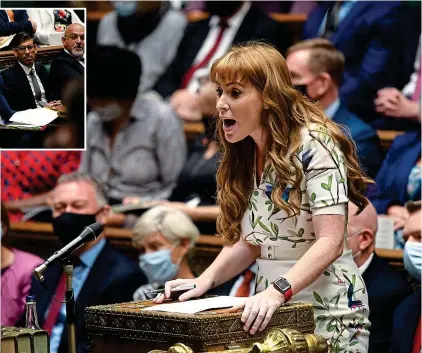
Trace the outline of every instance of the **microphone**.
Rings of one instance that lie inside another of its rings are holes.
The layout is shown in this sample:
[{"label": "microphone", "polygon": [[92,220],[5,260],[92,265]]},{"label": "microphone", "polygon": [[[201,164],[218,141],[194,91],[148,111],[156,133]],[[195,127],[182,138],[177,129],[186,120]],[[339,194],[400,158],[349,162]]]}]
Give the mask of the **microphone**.
[{"label": "microphone", "polygon": [[102,232],[104,228],[102,224],[97,222],[85,227],[81,234],[64,247],[57,251],[51,256],[42,264],[35,268],[33,272],[35,276],[39,282],[43,282],[44,280],[43,272],[52,264],[56,262],[66,258],[74,251],[78,249],[86,243],[90,241],[95,240]]}]

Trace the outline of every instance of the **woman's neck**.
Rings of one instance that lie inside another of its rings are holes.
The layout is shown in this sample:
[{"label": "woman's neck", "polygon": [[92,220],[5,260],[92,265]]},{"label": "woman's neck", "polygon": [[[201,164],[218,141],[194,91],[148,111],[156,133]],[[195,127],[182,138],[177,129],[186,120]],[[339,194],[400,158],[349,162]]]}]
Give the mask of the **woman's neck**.
[{"label": "woman's neck", "polygon": [[196,277],[195,276],[189,267],[187,257],[185,257],[182,261],[180,265],[179,271],[177,275],[177,279],[178,278],[192,279]]},{"label": "woman's neck", "polygon": [[9,267],[14,262],[15,256],[12,250],[11,250],[4,246],[1,246],[1,269],[3,269]]}]

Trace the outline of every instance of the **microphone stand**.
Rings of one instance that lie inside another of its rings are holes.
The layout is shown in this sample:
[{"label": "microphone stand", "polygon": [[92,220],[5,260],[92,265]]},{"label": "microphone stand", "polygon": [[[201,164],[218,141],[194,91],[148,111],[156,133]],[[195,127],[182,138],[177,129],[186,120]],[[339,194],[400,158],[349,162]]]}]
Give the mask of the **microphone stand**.
[{"label": "microphone stand", "polygon": [[66,317],[68,336],[68,341],[69,353],[76,353],[76,328],[75,321],[76,323],[75,314],[75,302],[74,293],[72,285],[72,280],[74,267],[69,257],[65,258],[61,262],[63,266],[63,271],[66,277],[66,290],[65,294],[66,308]]}]

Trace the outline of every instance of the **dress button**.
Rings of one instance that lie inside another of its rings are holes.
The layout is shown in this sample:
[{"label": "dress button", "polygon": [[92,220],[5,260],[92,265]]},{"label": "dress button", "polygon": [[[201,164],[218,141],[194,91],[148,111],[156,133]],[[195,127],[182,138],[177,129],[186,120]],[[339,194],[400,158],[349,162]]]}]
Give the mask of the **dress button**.
[{"label": "dress button", "polygon": [[272,255],[270,254],[268,254],[268,258],[271,259],[272,257]]},{"label": "dress button", "polygon": [[271,245],[270,247],[269,245],[268,250],[271,251],[272,249]]}]

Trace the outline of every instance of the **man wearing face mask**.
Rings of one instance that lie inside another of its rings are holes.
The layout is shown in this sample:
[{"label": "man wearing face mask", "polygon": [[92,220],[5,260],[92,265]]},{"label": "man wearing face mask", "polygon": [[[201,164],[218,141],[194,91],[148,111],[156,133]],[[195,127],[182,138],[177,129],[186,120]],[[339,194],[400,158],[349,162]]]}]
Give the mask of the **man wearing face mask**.
[{"label": "man wearing face mask", "polygon": [[91,174],[105,185],[108,199],[111,204],[122,203],[125,198],[137,196],[146,201],[167,199],[170,195],[185,161],[186,149],[186,142],[181,122],[167,105],[148,94],[139,94],[138,89],[142,69],[139,57],[132,52],[114,47],[97,47],[95,52],[90,55],[90,69],[87,73],[88,77],[88,103],[93,111],[87,116],[87,149],[83,154],[80,170]]},{"label": "man wearing face mask", "polygon": [[345,132],[350,135],[357,145],[357,152],[360,162],[369,176],[374,178],[376,175],[381,165],[381,156],[379,139],[375,130],[369,125],[347,109],[345,105],[340,101],[339,94],[339,88],[343,80],[344,66],[344,55],[339,51],[326,39],[310,39],[296,44],[289,48],[286,55],[286,62],[291,75],[292,83],[305,95],[312,100],[319,102],[324,110],[327,116],[337,123],[346,126],[349,130]]},{"label": "man wearing face mask", "polygon": [[403,257],[404,267],[415,282],[416,290],[404,300],[397,308],[394,314],[394,322],[392,338],[392,344],[390,353],[412,353],[421,351],[421,285],[422,249],[421,237],[422,233],[421,220],[422,213],[421,210],[421,201],[410,201],[405,204],[409,213],[409,217],[403,229],[403,237],[406,242]]},{"label": "man wearing face mask", "polygon": [[233,44],[255,39],[261,39],[273,44],[283,52],[289,46],[290,38],[287,29],[256,8],[252,10],[250,1],[205,1],[205,9],[211,16],[206,19],[191,23],[187,26],[182,40],[178,48],[175,58],[154,88],[164,98],[169,97],[171,105],[181,119],[186,120],[201,120],[200,109],[196,94],[200,85],[201,78],[208,75],[213,61],[225,54]]},{"label": "man wearing face mask", "polygon": [[[72,261],[74,265],[73,284],[75,299],[77,353],[89,352],[87,335],[84,329],[84,309],[89,306],[114,303],[131,300],[133,291],[146,282],[146,278],[136,264],[114,249],[101,234],[98,238],[88,243],[72,253]],[[51,203],[53,211],[53,229],[63,246],[67,244],[80,234],[85,227],[95,222],[104,223],[110,208],[107,204],[105,196],[100,185],[97,181],[87,174],[75,172],[61,177],[51,195]],[[50,333],[50,353],[63,353],[68,351],[68,337],[66,327],[66,314],[65,305],[58,302],[64,300],[65,283],[61,265],[57,263],[47,269],[44,273],[45,281],[45,288],[33,278],[31,293],[37,296],[37,310],[40,325]]]},{"label": "man wearing face mask", "polygon": [[139,91],[144,92],[149,91],[164,72],[174,57],[187,23],[186,18],[181,12],[171,9],[168,2],[164,1],[110,1],[115,10],[103,16],[100,22],[97,35],[97,43],[100,45],[108,45],[126,49],[136,53],[144,64],[144,68],[140,82]]},{"label": "man wearing face mask", "polygon": [[356,215],[358,209],[353,203],[349,202],[348,213],[349,217],[348,224],[348,246],[352,251],[354,260],[367,287],[370,309],[370,314],[369,319],[371,323],[369,343],[369,353],[387,353],[391,343],[391,335],[393,324],[393,316],[394,310],[397,306],[410,292],[410,287],[402,277],[394,270],[390,266],[387,261],[377,256],[375,252],[375,235],[377,231],[377,214],[375,208],[370,202],[360,214]]}]

